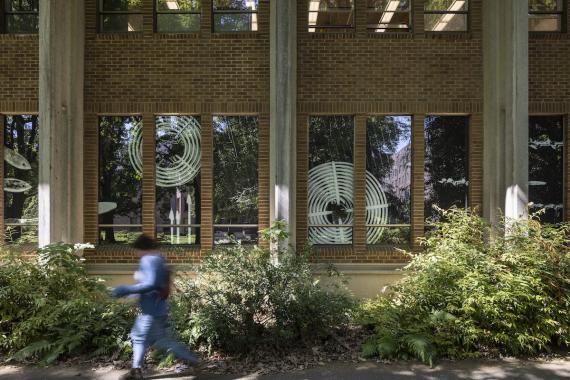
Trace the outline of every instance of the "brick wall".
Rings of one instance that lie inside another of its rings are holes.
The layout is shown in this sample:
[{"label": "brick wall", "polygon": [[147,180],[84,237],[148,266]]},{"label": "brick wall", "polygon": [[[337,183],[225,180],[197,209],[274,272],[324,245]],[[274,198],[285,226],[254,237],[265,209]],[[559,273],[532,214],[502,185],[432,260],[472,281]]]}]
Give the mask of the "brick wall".
[{"label": "brick wall", "polygon": [[[86,0],[85,111],[85,232],[87,241],[97,241],[98,116],[139,114],[143,117],[145,152],[143,218],[145,231],[154,233],[154,170],[153,121],[156,114],[200,114],[202,125],[202,249],[180,250],[172,247],[168,254],[172,262],[198,262],[204,250],[211,248],[213,210],[212,206],[213,168],[211,119],[214,114],[254,114],[259,116],[260,138],[259,155],[260,227],[268,225],[269,212],[269,0],[260,0],[258,33],[212,34],[210,8],[212,0],[204,0],[200,33],[191,34],[153,34],[152,0],[144,0],[144,32],[133,34],[97,34],[96,0]],[[404,114],[413,116],[412,179],[412,240],[423,235],[423,118],[429,114],[470,114],[469,198],[472,205],[480,205],[482,201],[483,81],[481,27],[481,0],[471,0],[470,32],[438,35],[423,32],[422,1],[413,1],[412,33],[394,34],[371,34],[366,29],[365,0],[355,0],[355,29],[349,31],[312,34],[307,31],[307,0],[298,0],[297,209],[297,243],[304,244],[307,234],[308,116],[318,114],[345,114],[355,116],[355,187],[359,195],[364,187],[365,153],[365,119],[370,114]],[[530,113],[570,115],[570,33],[559,34],[531,34],[529,45],[529,69]],[[38,36],[0,35],[0,113],[36,113],[38,92]],[[356,221],[353,247],[328,247],[319,249],[317,260],[344,262],[396,262],[404,259],[394,248],[366,246],[363,222],[364,198],[358,195],[355,199]],[[126,248],[104,247],[88,253],[90,262],[134,262],[135,256]],[[570,175],[567,175],[566,206],[570,209]],[[567,171],[570,166],[570,155],[566,155]]]},{"label": "brick wall", "polygon": [[[212,197],[213,185],[213,146],[212,117],[217,114],[237,115],[252,114],[259,117],[259,224],[261,229],[268,225],[269,217],[269,1],[261,0],[259,6],[259,31],[255,33],[213,33],[211,26],[211,0],[202,0],[201,28],[199,33],[187,34],[162,34],[153,32],[153,0],[143,0],[144,23],[142,33],[105,34],[97,32],[96,0],[86,0],[85,113],[85,232],[87,241],[97,241],[97,206],[98,116],[140,114],[143,119],[144,168],[143,183],[143,229],[146,233],[155,234],[154,136],[154,116],[164,114],[188,114],[200,116],[202,125],[201,218],[201,247],[186,249],[172,247],[167,249],[168,258],[173,262],[197,262],[205,251],[212,248],[213,231],[212,227],[213,217]],[[104,247],[88,253],[87,257],[92,262],[133,262],[138,259],[128,247]]]},{"label": "brick wall", "polygon": [[355,183],[353,247],[318,247],[316,261],[355,262],[400,262],[406,259],[392,247],[366,246],[364,191],[365,187],[366,133],[366,117],[370,115],[413,115],[412,148],[412,248],[417,249],[416,239],[424,234],[423,127],[426,114],[453,114],[470,115],[470,139],[469,154],[470,186],[470,205],[477,206],[482,203],[482,120],[483,86],[481,15],[482,1],[472,0],[470,7],[470,30],[466,33],[434,34],[423,32],[423,2],[413,1],[412,18],[412,33],[371,33],[366,28],[366,0],[355,0],[355,28],[350,30],[309,33],[307,26],[307,0],[298,0],[298,127],[297,228],[298,244],[303,243],[307,237],[307,218],[308,128],[307,119],[312,114],[343,114],[355,116]]}]

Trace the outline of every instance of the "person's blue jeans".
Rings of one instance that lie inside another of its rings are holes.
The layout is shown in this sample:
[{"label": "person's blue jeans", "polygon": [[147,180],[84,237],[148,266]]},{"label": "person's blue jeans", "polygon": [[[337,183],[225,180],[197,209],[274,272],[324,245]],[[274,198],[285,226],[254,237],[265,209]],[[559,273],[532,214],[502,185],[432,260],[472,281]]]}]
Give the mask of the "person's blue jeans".
[{"label": "person's blue jeans", "polygon": [[145,354],[150,346],[154,346],[167,352],[172,353],[178,358],[184,360],[190,364],[197,364],[199,361],[198,357],[190,351],[187,347],[173,339],[170,329],[167,316],[155,316],[142,314],[138,316],[131,331],[131,336],[133,348],[133,368],[142,368]]}]

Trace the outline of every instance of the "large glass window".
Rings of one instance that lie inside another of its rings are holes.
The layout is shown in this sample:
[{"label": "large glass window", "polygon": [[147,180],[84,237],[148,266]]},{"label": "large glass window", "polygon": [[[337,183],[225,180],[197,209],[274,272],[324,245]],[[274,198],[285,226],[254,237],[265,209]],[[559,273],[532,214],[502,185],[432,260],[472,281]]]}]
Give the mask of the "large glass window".
[{"label": "large glass window", "polygon": [[425,170],[424,174],[425,186],[425,217],[431,219],[437,218],[438,214],[434,210],[433,205],[446,209],[453,206],[462,207],[468,207],[468,138],[469,118],[465,116],[428,116],[425,120],[424,130],[425,140]]},{"label": "large glass window", "polygon": [[118,32],[140,32],[143,28],[142,0],[99,0],[99,13],[100,31],[113,33]]},{"label": "large glass window", "polygon": [[308,213],[309,241],[313,244],[352,244],[353,208],[353,150],[354,120],[352,116],[311,116],[309,120],[309,162],[308,185]]},{"label": "large glass window", "polygon": [[542,32],[558,32],[562,31],[562,27],[564,11],[564,0],[529,0],[529,31]]},{"label": "large glass window", "polygon": [[99,221],[99,244],[105,244],[130,243],[142,232],[142,125],[141,118],[137,116],[102,116],[99,121],[99,201],[98,205]]},{"label": "large glass window", "polygon": [[4,202],[5,241],[9,243],[21,244],[38,242],[38,164],[39,144],[38,117],[34,115],[15,115],[5,117],[4,134],[4,176],[3,180]]},{"label": "large glass window", "polygon": [[534,212],[544,209],[544,213],[539,217],[544,223],[558,223],[563,221],[564,177],[564,145],[563,118],[559,116],[530,116],[529,121],[529,200],[532,204],[529,211]]},{"label": "large glass window", "polygon": [[368,0],[367,25],[368,29],[375,32],[404,31],[409,31],[410,27],[410,4],[411,0]]},{"label": "large glass window", "polygon": [[38,14],[39,8],[39,0],[4,0],[4,7],[3,12],[5,33],[22,34],[34,34],[38,32],[39,18]]},{"label": "large glass window", "polygon": [[213,18],[214,24],[213,26],[214,32],[239,32],[258,31],[258,0],[213,0]]},{"label": "large glass window", "polygon": [[245,244],[258,242],[258,118],[254,116],[215,116],[213,120],[214,140],[214,244],[227,244],[237,242]]},{"label": "large glass window", "polygon": [[199,118],[191,116],[158,116],[155,121],[156,125],[156,210],[157,240],[162,243],[173,244],[199,244],[200,213],[200,179],[201,157],[201,130]]},{"label": "large glass window", "polygon": [[200,27],[201,5],[201,0],[156,0],[156,28],[157,32],[170,33],[183,33],[199,31]]},{"label": "large glass window", "polygon": [[374,116],[367,119],[367,144],[366,203],[367,244],[401,244],[408,243],[410,239],[410,227],[411,143],[412,118],[408,116]]},{"label": "large glass window", "polygon": [[468,0],[425,0],[424,7],[424,26],[426,31],[441,32],[449,32],[468,31],[468,15],[469,7]]},{"label": "large glass window", "polygon": [[315,32],[324,31],[332,29],[341,29],[352,28],[354,25],[354,0],[308,0],[308,32]]}]

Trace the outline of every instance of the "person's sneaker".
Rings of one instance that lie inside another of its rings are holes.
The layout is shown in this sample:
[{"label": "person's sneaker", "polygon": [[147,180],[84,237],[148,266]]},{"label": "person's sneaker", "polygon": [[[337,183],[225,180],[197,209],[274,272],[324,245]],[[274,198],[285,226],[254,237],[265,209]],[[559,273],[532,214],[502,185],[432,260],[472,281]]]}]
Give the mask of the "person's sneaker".
[{"label": "person's sneaker", "polygon": [[140,368],[133,368],[127,373],[123,375],[118,379],[122,380],[143,380],[142,372]]}]

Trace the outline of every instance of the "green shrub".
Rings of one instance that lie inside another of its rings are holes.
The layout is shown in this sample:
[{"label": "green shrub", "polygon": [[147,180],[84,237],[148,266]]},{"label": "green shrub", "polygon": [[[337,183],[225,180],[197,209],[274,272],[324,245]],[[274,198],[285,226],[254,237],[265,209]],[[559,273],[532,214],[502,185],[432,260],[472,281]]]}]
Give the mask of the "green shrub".
[{"label": "green shrub", "polygon": [[405,277],[395,285],[387,296],[364,303],[358,312],[360,323],[374,328],[376,335],[362,346],[365,355],[392,358],[415,357],[429,364],[438,357],[458,358],[486,354],[527,355],[549,350],[553,346],[567,346],[570,342],[570,258],[568,254],[570,225],[541,225],[534,215],[529,221],[506,221],[497,228],[490,227],[479,217],[468,211],[452,209],[442,212],[445,222],[436,223],[433,231],[423,242],[424,252],[412,256],[411,263],[404,268]]},{"label": "green shrub", "polygon": [[126,338],[134,313],[128,305],[114,303],[109,297],[106,288],[100,280],[88,276],[73,245],[63,244],[54,244],[38,250],[37,262],[21,258],[14,253],[6,253],[0,259],[1,264],[0,271],[0,350],[18,360],[29,358],[49,363],[59,358],[86,353],[97,355],[114,353],[127,345]]},{"label": "green shrub", "polygon": [[[236,245],[217,249],[203,260],[195,280],[185,280],[176,284],[179,289],[173,300],[173,316],[179,331],[186,340],[194,344],[204,344],[209,350],[219,349],[232,353],[243,353],[260,346],[282,348],[293,344],[298,345],[326,335],[334,328],[347,322],[353,299],[343,290],[338,282],[328,287],[321,284],[313,278],[307,253],[298,254],[289,250],[279,249],[272,251],[266,249]],[[287,237],[282,224],[278,224],[264,232],[265,238],[275,243]],[[277,264],[273,264],[272,256],[278,258]]]}]

